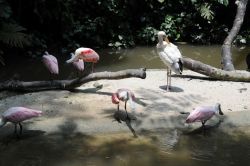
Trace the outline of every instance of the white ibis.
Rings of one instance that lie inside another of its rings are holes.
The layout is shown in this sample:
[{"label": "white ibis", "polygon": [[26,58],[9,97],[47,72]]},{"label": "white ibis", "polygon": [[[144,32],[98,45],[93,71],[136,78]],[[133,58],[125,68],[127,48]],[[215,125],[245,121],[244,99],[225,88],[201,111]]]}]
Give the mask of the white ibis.
[{"label": "white ibis", "polygon": [[182,74],[183,68],[182,60],[182,56],[179,50],[176,45],[175,45],[170,42],[169,41],[164,31],[159,31],[158,34],[158,38],[157,51],[161,59],[167,67],[167,85],[166,89],[168,92],[171,86],[171,73],[172,69],[176,74]]}]

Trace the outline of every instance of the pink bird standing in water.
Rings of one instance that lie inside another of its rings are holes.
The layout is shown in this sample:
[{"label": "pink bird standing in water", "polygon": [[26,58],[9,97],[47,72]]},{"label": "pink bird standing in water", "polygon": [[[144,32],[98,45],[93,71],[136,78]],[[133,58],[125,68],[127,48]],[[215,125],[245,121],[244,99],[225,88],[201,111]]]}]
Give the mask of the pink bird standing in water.
[{"label": "pink bird standing in water", "polygon": [[47,69],[49,70],[51,74],[59,74],[59,70],[57,58],[55,56],[51,55],[46,51],[42,58],[42,60]]},{"label": "pink bird standing in water", "polygon": [[203,129],[204,129],[206,121],[208,120],[217,113],[221,114],[219,115],[224,115],[221,109],[221,105],[218,103],[216,103],[215,106],[201,106],[194,109],[187,118],[186,121],[186,123],[201,122],[202,124]]},{"label": "pink bird standing in water", "polygon": [[12,122],[15,126],[15,130],[14,132],[16,135],[17,131],[17,124],[19,124],[20,128],[20,136],[22,133],[22,127],[21,122],[25,120],[40,116],[42,113],[42,111],[40,111],[23,107],[12,107],[8,109],[8,110],[4,112],[0,118],[0,128],[4,126],[7,122]]},{"label": "pink bird standing in water", "polygon": [[72,55],[71,59],[70,59],[65,62],[70,63],[77,62],[81,59],[85,62],[92,62],[92,74],[94,71],[94,64],[98,62],[99,60],[99,56],[93,49],[89,48],[86,48],[82,47],[77,49],[76,50],[74,56]]},{"label": "pink bird standing in water", "polygon": [[119,107],[120,101],[126,102],[125,103],[125,109],[127,116],[128,120],[129,119],[128,112],[127,114],[127,109],[126,104],[127,106],[127,101],[131,102],[130,103],[130,107],[131,106],[133,110],[134,106],[135,97],[134,93],[131,90],[127,89],[118,89],[117,92],[113,93],[112,96],[112,102],[113,104],[117,104],[117,109],[119,112]]}]

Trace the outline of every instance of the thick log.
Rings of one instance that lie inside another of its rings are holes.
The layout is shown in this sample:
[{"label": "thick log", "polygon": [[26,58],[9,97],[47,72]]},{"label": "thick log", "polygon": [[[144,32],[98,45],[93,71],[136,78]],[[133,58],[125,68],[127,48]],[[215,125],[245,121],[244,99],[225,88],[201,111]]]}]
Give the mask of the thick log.
[{"label": "thick log", "polygon": [[248,0],[236,0],[235,4],[237,5],[237,13],[234,20],[233,26],[228,35],[224,41],[222,47],[221,58],[222,56],[222,63],[221,61],[224,70],[228,71],[232,71],[234,70],[234,66],[232,62],[232,58],[231,47],[232,43],[239,31],[243,22],[246,9],[246,6],[248,2]]},{"label": "thick log", "polygon": [[145,79],[146,77],[146,69],[126,69],[128,70],[124,70],[115,72],[103,72],[93,73],[86,76],[70,80],[63,80],[43,81],[34,81],[28,82],[11,80],[0,83],[0,91],[6,90],[13,91],[30,92],[48,90],[71,90],[82,85],[83,84],[88,82],[93,81],[104,79],[110,79],[110,80],[127,78],[131,77],[135,77]]},{"label": "thick log", "polygon": [[250,72],[239,70],[231,71],[227,71],[219,69],[203,63],[199,61],[193,60],[189,58],[183,58],[183,63],[184,67],[191,70],[196,72],[207,76],[213,79],[228,81],[233,81],[246,82],[250,82]]}]

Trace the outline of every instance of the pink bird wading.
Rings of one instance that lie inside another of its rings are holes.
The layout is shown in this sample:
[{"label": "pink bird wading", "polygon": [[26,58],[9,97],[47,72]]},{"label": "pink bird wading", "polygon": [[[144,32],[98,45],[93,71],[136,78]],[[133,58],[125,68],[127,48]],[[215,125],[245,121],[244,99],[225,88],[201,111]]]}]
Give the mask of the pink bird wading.
[{"label": "pink bird wading", "polygon": [[117,104],[117,109],[119,112],[119,107],[120,101],[121,101],[125,102],[125,106],[124,106],[128,120],[129,118],[127,110],[127,101],[131,102],[130,103],[131,108],[134,109],[134,105],[135,97],[134,93],[131,90],[127,89],[118,89],[117,92],[113,93],[112,96],[112,102],[113,104]]},{"label": "pink bird wading", "polygon": [[52,55],[51,55],[46,51],[42,58],[42,60],[45,66],[50,72],[52,74],[59,74],[59,70],[57,58]]},{"label": "pink bird wading", "polygon": [[70,59],[65,62],[70,63],[77,62],[82,59],[85,62],[92,62],[92,74],[94,71],[94,64],[98,62],[99,60],[99,56],[94,50],[89,48],[85,48],[81,47],[82,48],[79,48],[75,50],[75,54],[72,55],[71,59]]},{"label": "pink bird wading", "polygon": [[216,103],[215,106],[201,106],[194,109],[187,118],[186,121],[186,123],[201,122],[202,124],[203,129],[205,126],[206,121],[208,120],[217,113],[221,114],[219,115],[224,115],[222,111],[221,110],[221,105],[218,103]]},{"label": "pink bird wading", "polygon": [[22,133],[22,127],[21,122],[25,120],[40,116],[42,113],[42,111],[40,111],[23,107],[12,107],[3,113],[0,119],[0,128],[4,126],[7,122],[12,122],[15,126],[15,128],[14,133],[17,134],[17,124],[19,124],[20,128],[20,136]]}]

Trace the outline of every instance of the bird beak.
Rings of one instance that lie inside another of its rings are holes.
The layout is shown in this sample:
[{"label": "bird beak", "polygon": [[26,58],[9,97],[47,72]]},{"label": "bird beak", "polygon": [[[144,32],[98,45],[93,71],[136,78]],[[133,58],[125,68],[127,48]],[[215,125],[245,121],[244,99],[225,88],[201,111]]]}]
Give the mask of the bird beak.
[{"label": "bird beak", "polygon": [[219,113],[220,115],[224,115],[224,114],[221,109],[221,106],[219,104]]}]

